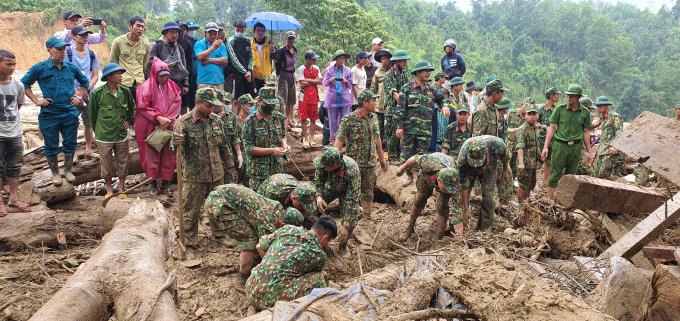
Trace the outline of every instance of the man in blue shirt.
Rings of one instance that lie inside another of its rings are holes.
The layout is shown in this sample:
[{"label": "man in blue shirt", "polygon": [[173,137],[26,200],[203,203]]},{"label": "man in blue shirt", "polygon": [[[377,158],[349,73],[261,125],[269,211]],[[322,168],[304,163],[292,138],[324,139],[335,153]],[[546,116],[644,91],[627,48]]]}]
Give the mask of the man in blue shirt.
[{"label": "man in blue shirt", "polygon": [[218,39],[219,26],[215,23],[211,22],[206,25],[205,36],[203,40],[197,42],[194,47],[194,51],[199,62],[197,65],[197,89],[209,87],[223,91],[224,89],[224,73],[223,68],[229,61],[226,48],[221,39]]},{"label": "man in blue shirt", "polygon": [[456,51],[456,42],[452,39],[447,39],[444,46],[445,54],[441,60],[441,66],[443,73],[444,71],[446,81],[443,87],[451,90],[450,82],[452,78],[458,77],[462,78],[466,72],[466,68],[464,60],[461,54]]},{"label": "man in blue shirt", "polygon": [[[75,182],[76,178],[71,172],[74,154],[76,149],[79,111],[75,107],[81,104],[89,86],[89,81],[78,66],[65,60],[67,43],[57,37],[52,37],[45,42],[50,58],[31,67],[21,80],[25,89],[25,96],[42,108],[38,117],[40,130],[45,142],[44,151],[53,176],[52,183],[57,186],[62,184],[62,179],[59,173],[57,157],[59,150],[59,133],[62,137],[62,150],[64,154],[64,176],[68,182]],[[43,98],[38,100],[30,87],[37,81],[42,92]],[[76,79],[80,87],[77,93],[73,90]]]}]

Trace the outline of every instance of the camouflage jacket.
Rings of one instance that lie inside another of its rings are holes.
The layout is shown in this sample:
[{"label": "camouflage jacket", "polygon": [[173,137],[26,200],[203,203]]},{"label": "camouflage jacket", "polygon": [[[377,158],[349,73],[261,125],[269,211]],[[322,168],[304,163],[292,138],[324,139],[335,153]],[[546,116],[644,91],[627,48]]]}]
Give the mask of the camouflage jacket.
[{"label": "camouflage jacket", "polygon": [[408,76],[405,70],[400,74],[396,71],[396,66],[393,66],[386,74],[384,80],[384,84],[385,88],[384,92],[385,96],[385,112],[387,117],[393,117],[396,109],[397,103],[394,99],[393,92],[397,92],[399,94],[402,88],[408,81]]},{"label": "camouflage jacket", "polygon": [[519,129],[517,132],[517,141],[515,146],[516,150],[523,149],[523,158],[525,169],[534,169],[538,167],[540,162],[540,154],[542,150],[541,140],[540,140],[537,126],[531,126],[525,122]]},{"label": "camouflage jacket", "polygon": [[553,105],[553,108],[549,110],[546,108],[547,104],[540,106],[538,110],[539,118],[537,122],[541,124],[546,126],[550,126],[550,118],[552,114],[555,109],[555,105]]},{"label": "camouflage jacket", "polygon": [[289,199],[290,194],[292,193],[299,184],[298,180],[291,175],[279,173],[271,176],[262,183],[258,189],[257,193],[269,199],[277,201],[286,208],[293,204]]},{"label": "camouflage jacket", "polygon": [[414,161],[417,167],[421,169],[421,174],[424,174],[430,176],[438,174],[440,170],[448,167],[452,168],[456,168],[455,160],[449,156],[439,152],[429,154],[415,156]]},{"label": "camouflage jacket", "polygon": [[466,125],[466,131],[461,130],[457,122],[448,125],[446,130],[442,147],[448,149],[448,155],[452,157],[457,158],[459,154],[461,147],[466,140],[471,137],[471,132],[469,126]]},{"label": "camouflage jacket", "polygon": [[307,274],[314,272],[322,272],[326,262],[327,257],[317,238],[312,231],[290,225],[286,225],[272,234],[267,235],[260,238],[260,246],[266,253],[261,262],[252,272],[250,283],[256,285],[248,291],[255,297],[264,297],[270,294],[283,292],[295,280]]},{"label": "camouflage jacket", "polygon": [[499,120],[498,113],[494,105],[490,106],[484,98],[478,105],[472,115],[471,128],[472,126],[472,137],[486,135],[499,136],[499,128],[503,125]]},{"label": "camouflage jacket", "polygon": [[272,173],[259,173],[257,169],[261,164],[265,168],[270,168],[270,164],[275,162],[282,163],[283,158],[272,155],[252,155],[253,147],[270,148],[281,147],[282,140],[286,138],[285,125],[285,116],[278,112],[274,111],[271,116],[270,121],[267,121],[258,110],[248,116],[245,120],[242,129],[242,135],[241,137],[245,150],[244,154],[249,155],[248,167],[252,169],[249,172],[251,178],[267,179]]},{"label": "camouflage jacket", "polygon": [[427,83],[420,87],[415,82],[411,82],[403,86],[399,94],[399,101],[394,115],[394,119],[399,129],[404,129],[404,135],[432,137],[432,119],[435,103],[439,106],[448,106],[448,101],[445,96],[440,93]]},{"label": "camouflage jacket", "polygon": [[[455,93],[454,95],[452,91],[449,100],[450,104],[454,106],[454,109],[456,109],[464,103],[468,103],[468,99],[467,98],[464,94],[465,93],[461,91],[457,96]],[[451,110],[452,113],[455,110]]]},{"label": "camouflage jacket", "polygon": [[507,146],[502,139],[492,135],[484,135],[477,137],[472,137],[465,142],[462,147],[456,164],[461,174],[464,171],[470,171],[476,169],[468,164],[467,144],[474,139],[482,139],[485,141],[487,148],[487,159],[482,167],[488,168],[489,165],[492,165],[494,172],[496,169],[495,165],[498,160],[503,161],[510,160],[511,156],[508,151]]},{"label": "camouflage jacket", "polygon": [[360,112],[357,110],[343,117],[338,130],[336,139],[345,143],[345,154],[353,159],[359,167],[374,167],[377,163],[377,141],[380,137],[379,128],[377,117],[374,113],[370,113],[367,117],[362,117]]},{"label": "camouflage jacket", "polygon": [[356,218],[358,213],[359,203],[359,196],[361,192],[361,174],[358,166],[354,160],[347,156],[343,156],[343,163],[340,168],[332,172],[328,172],[321,168],[317,167],[314,180],[316,191],[316,196],[344,195],[345,203],[350,212],[342,213],[341,225],[346,221],[350,223],[350,229],[354,229],[357,223]]},{"label": "camouflage jacket", "polygon": [[[508,112],[508,116],[507,127],[511,129],[514,128],[519,128],[525,121],[520,114],[520,109],[516,109]],[[513,152],[515,149],[515,145],[517,141],[517,132],[513,133],[506,133],[505,141],[510,152]]]},{"label": "camouflage jacket", "polygon": [[276,222],[284,209],[281,204],[258,194],[248,188],[241,185],[233,184],[226,184],[217,187],[209,195],[205,201],[204,206],[206,213],[214,218],[215,228],[221,230],[225,230],[227,225],[226,222],[239,218],[247,222],[257,233],[260,237],[276,232]]},{"label": "camouflage jacket", "polygon": [[623,123],[622,119],[619,114],[610,110],[607,114],[601,115],[598,114],[601,121],[601,145],[599,155],[608,155],[612,153],[612,148],[611,144],[616,137],[622,133],[623,127]]},{"label": "camouflage jacket", "polygon": [[[224,132],[224,126],[219,116],[215,114],[210,114],[205,123],[192,112],[189,112],[176,120],[174,126],[174,134],[180,134],[184,136],[182,147],[182,160],[183,178],[185,182],[207,183],[211,183],[223,178],[223,162],[227,160],[221,158],[232,153],[226,151],[229,147],[227,144],[227,139]],[[174,152],[174,147],[172,144],[171,148]]]}]

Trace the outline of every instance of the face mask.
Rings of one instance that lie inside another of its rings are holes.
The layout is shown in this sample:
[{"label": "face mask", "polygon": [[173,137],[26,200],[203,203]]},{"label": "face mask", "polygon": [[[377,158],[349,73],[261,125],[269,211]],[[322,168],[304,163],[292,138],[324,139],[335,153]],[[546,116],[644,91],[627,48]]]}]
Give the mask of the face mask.
[{"label": "face mask", "polygon": [[272,106],[262,105],[261,108],[263,113],[268,114],[272,114],[273,111],[275,106],[271,105]]},{"label": "face mask", "polygon": [[241,33],[235,32],[235,37],[238,38],[242,38],[244,37],[244,33]]},{"label": "face mask", "polygon": [[190,38],[195,38],[196,31],[194,30],[190,30],[192,31],[188,31],[187,34]]},{"label": "face mask", "polygon": [[249,115],[251,113],[254,113],[256,111],[256,107],[253,106],[249,108],[248,111]]}]

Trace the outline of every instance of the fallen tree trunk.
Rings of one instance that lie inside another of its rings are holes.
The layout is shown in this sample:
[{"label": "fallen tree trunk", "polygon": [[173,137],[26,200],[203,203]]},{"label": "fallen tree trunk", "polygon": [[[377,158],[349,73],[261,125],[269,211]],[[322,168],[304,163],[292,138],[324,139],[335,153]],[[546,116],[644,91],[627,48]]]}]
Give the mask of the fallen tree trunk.
[{"label": "fallen tree trunk", "polygon": [[[418,174],[414,174],[414,182],[410,185],[406,187],[402,187],[402,182],[406,177],[406,173],[401,177],[397,177],[396,174],[399,167],[398,166],[388,165],[388,172],[383,172],[380,168],[376,170],[377,178],[376,189],[390,196],[398,206],[403,209],[413,204],[414,194],[411,193],[412,188],[415,188],[415,182]],[[428,199],[428,203],[433,201]]]},{"label": "fallen tree trunk", "polygon": [[314,159],[319,156],[323,148],[321,147],[321,135],[315,135],[315,141],[318,147],[305,150],[302,145],[300,139],[288,132],[287,137],[287,142],[292,148],[289,154],[291,161],[284,161],[283,166],[284,172],[293,176],[300,180],[305,180],[305,175],[311,182],[314,179],[315,173]]},{"label": "fallen tree trunk", "polygon": [[44,305],[36,313],[30,320],[36,321],[51,320],[76,320],[91,321],[108,320],[110,316],[109,303],[113,303],[113,313],[117,320],[179,320],[172,294],[164,290],[157,297],[157,292],[164,287],[168,278],[163,264],[170,254],[175,234],[171,232],[170,218],[159,202],[148,203],[138,200],[124,219],[119,220],[113,230],[104,237],[100,246],[88,261],[81,265],[61,289]]},{"label": "fallen tree trunk", "polygon": [[[126,215],[134,199],[112,199],[105,210],[95,209],[87,211],[58,213],[51,211],[20,213],[11,213],[2,219],[0,226],[0,251],[17,251],[44,246],[52,248],[56,248],[63,244],[83,239],[99,239],[113,228],[115,222]],[[59,233],[63,233],[61,242]]]},{"label": "fallen tree trunk", "polygon": [[666,198],[664,194],[654,189],[641,187],[636,185],[617,182],[592,177],[583,175],[565,175],[561,179],[555,193],[555,199],[558,203],[566,208],[577,208],[583,210],[593,210],[602,212],[619,213],[644,214],[653,212],[657,208],[663,204]]}]

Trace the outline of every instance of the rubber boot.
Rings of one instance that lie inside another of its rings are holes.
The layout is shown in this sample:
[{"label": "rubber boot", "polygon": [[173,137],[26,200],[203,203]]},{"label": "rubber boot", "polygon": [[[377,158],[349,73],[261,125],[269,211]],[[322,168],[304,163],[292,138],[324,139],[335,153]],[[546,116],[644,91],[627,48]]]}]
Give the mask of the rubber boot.
[{"label": "rubber boot", "polygon": [[410,222],[407,228],[402,235],[401,240],[401,242],[406,242],[414,232],[415,226],[415,221],[410,221]]},{"label": "rubber boot", "polygon": [[47,162],[48,160],[49,167],[52,173],[52,184],[56,186],[60,186],[63,183],[61,175],[59,173],[57,156],[50,156],[52,157],[47,157]]},{"label": "rubber boot", "polygon": [[73,163],[74,154],[68,154],[64,153],[64,176],[67,181],[71,183],[75,182],[76,178],[71,172],[72,167]]},{"label": "rubber boot", "polygon": [[172,191],[169,187],[169,181],[163,180],[162,179],[161,187],[163,191],[163,192],[166,196],[171,197],[173,196],[173,192]]}]

